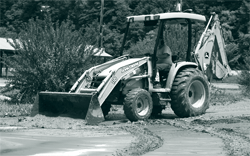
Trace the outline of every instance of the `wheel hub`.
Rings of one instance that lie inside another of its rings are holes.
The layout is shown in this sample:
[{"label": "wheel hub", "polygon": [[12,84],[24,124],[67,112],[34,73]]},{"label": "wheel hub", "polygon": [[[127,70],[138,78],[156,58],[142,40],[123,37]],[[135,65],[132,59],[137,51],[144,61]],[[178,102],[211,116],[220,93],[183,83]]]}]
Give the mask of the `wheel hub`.
[{"label": "wheel hub", "polygon": [[204,104],[206,96],[205,92],[205,88],[202,82],[201,82],[197,80],[195,81],[193,81],[190,85],[188,91],[188,98],[193,107],[198,108],[202,106]]},{"label": "wheel hub", "polygon": [[137,108],[136,109],[138,114],[142,116],[143,115],[144,115],[148,112],[149,106],[149,102],[147,97],[139,97],[137,100],[137,106],[136,104]]}]

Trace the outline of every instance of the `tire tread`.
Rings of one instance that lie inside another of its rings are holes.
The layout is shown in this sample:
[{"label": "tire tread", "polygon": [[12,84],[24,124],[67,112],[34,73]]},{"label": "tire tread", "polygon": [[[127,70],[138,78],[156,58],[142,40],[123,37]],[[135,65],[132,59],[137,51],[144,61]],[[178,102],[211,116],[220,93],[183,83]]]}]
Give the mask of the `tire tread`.
[{"label": "tire tread", "polygon": [[[141,120],[147,118],[151,115],[153,104],[152,105],[152,100],[151,96],[148,91],[145,90],[140,88],[135,88],[137,89],[134,89],[130,91],[127,94],[124,100],[124,112],[127,118],[131,121],[136,121]],[[142,94],[142,93],[146,94],[149,98],[150,102],[149,106],[150,104],[149,112],[144,116],[146,117],[139,117],[137,116],[133,107],[133,105],[134,99],[139,95],[137,94]]]},{"label": "tire tread", "polygon": [[200,70],[193,68],[186,68],[178,73],[173,83],[171,93],[170,93],[172,101],[171,103],[171,107],[175,114],[180,117],[188,117],[200,115],[205,113],[205,112],[209,107],[209,100],[208,102],[209,96],[209,90],[207,96],[208,96],[200,110],[197,111],[197,110],[192,109],[190,105],[187,101],[185,97],[185,89],[188,85],[188,83],[192,77],[197,76],[198,76],[202,77],[205,81],[206,84],[208,84],[207,80]]}]

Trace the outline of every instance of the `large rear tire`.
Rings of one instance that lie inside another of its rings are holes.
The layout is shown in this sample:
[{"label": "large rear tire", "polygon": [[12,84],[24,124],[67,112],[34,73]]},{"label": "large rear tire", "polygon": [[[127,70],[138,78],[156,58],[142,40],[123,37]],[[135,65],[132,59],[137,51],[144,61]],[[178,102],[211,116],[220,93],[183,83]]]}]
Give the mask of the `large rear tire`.
[{"label": "large rear tire", "polygon": [[207,79],[205,77],[200,70],[193,68],[186,68],[177,74],[172,86],[171,94],[171,107],[175,114],[180,117],[186,117],[197,116],[205,113],[205,112],[209,107],[209,87]]},{"label": "large rear tire", "polygon": [[126,96],[124,102],[124,112],[127,118],[131,121],[136,121],[146,119],[150,117],[152,111],[153,105],[152,99],[150,93],[144,89],[138,88],[130,91]]}]

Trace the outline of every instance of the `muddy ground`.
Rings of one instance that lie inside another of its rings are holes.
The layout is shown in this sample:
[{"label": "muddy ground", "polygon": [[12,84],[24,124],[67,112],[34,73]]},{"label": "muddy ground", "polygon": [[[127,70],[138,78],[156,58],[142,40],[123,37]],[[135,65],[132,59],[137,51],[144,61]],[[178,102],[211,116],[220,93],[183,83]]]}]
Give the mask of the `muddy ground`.
[{"label": "muddy ground", "polygon": [[[212,106],[208,109],[207,113],[201,116],[189,118],[175,118],[174,120],[166,119],[161,119],[151,120],[150,123],[164,124],[168,124],[185,129],[203,133],[207,133],[213,136],[216,136],[222,139],[224,143],[224,149],[228,156],[250,156],[250,99],[244,99],[241,101],[230,104],[217,106]],[[171,113],[171,109],[165,112],[167,113]]]},{"label": "muddy ground", "polygon": [[[134,137],[134,138],[129,146],[122,149],[118,149],[113,155],[142,155],[150,151],[152,151],[162,146],[163,142],[162,138],[156,134],[153,133],[147,129],[147,125],[170,125],[191,131],[194,131],[202,133],[206,133],[221,138],[224,143],[224,149],[227,155],[232,156],[250,156],[250,99],[240,96],[234,100],[236,101],[218,102],[214,102],[210,104],[210,107],[204,115],[196,117],[186,118],[178,118],[168,106],[164,111],[162,115],[153,119],[131,123],[125,117],[121,107],[114,107],[108,116],[106,121],[97,126],[88,126],[84,120],[76,119],[72,119],[65,117],[59,117],[55,118],[51,117],[46,117],[42,115],[38,115],[34,117],[9,117],[1,118],[0,126],[20,126],[25,127],[28,129],[34,128],[45,129],[55,129],[52,135],[68,135],[93,136],[117,135],[131,133]],[[238,92],[230,91],[229,97],[234,94],[241,94]]]},{"label": "muddy ground", "polygon": [[[74,119],[66,117],[47,117],[43,115],[37,115],[34,117],[10,117],[0,118],[0,128],[0,132],[8,131],[14,131],[15,129],[7,130],[1,129],[1,127],[13,126],[18,127],[19,131],[28,132],[32,129],[38,130],[39,129],[38,133],[42,135],[57,136],[67,136],[90,137],[100,137],[121,135],[125,135],[129,134],[133,136],[133,138],[129,146],[117,150],[111,155],[115,156],[130,155],[141,155],[150,151],[152,151],[158,148],[163,144],[163,140],[158,135],[153,133],[145,128],[145,124],[142,125],[143,122],[132,123],[127,120],[124,115],[122,109],[117,110],[119,111],[111,111],[110,116],[106,121],[102,123],[97,126],[93,126],[87,125],[85,121],[81,119]],[[47,132],[46,129],[51,129]]]}]

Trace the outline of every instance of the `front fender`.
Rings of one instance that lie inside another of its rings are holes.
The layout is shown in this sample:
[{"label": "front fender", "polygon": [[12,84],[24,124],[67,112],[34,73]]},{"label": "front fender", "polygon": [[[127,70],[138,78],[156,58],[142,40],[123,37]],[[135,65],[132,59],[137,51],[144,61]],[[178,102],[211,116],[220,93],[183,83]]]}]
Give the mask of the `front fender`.
[{"label": "front fender", "polygon": [[184,68],[190,67],[195,68],[199,67],[198,66],[196,63],[192,62],[179,62],[177,63],[173,63],[169,72],[167,80],[166,88],[167,88],[171,89],[172,87],[172,85],[177,73],[178,73],[178,71]]}]

